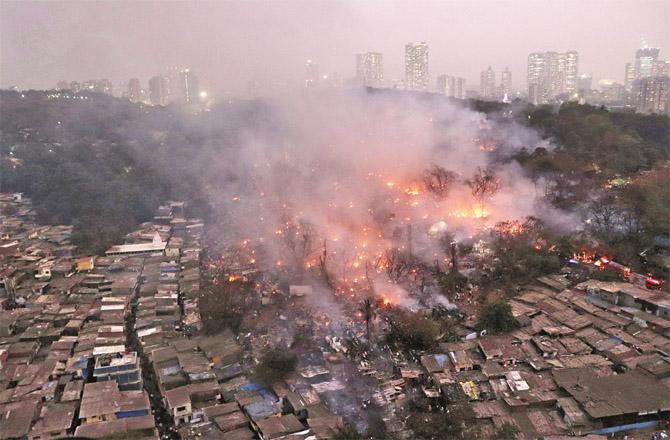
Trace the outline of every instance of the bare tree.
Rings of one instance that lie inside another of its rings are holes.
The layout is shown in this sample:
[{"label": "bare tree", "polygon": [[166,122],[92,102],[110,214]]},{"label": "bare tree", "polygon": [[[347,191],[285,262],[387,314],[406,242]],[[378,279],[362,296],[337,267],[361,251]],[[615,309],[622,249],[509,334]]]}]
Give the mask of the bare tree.
[{"label": "bare tree", "polygon": [[327,265],[328,252],[327,249],[327,240],[324,238],[322,255],[319,258],[319,264],[320,270],[325,282],[331,289],[334,288],[333,282],[328,272]]},{"label": "bare tree", "polygon": [[408,254],[401,252],[397,247],[386,251],[380,259],[378,266],[384,267],[390,280],[397,282],[405,276],[408,275],[412,267],[412,259]]},{"label": "bare tree", "polygon": [[293,257],[295,266],[299,270],[304,270],[305,260],[311,256],[315,250],[314,242],[317,236],[316,230],[310,223],[300,220],[296,222],[288,220],[283,222],[288,225],[281,235],[281,240],[291,253]]},{"label": "bare tree", "polygon": [[448,194],[456,178],[456,174],[444,168],[434,164],[432,167],[424,171],[423,182],[427,190],[439,198],[445,198]]},{"label": "bare tree", "polygon": [[366,335],[369,342],[370,340],[370,323],[373,318],[375,314],[372,300],[368,297],[363,300],[361,308],[361,312],[365,321],[366,325]]},{"label": "bare tree", "polygon": [[497,193],[500,188],[501,178],[495,174],[495,171],[489,167],[483,169],[479,166],[471,179],[466,180],[466,184],[470,187],[471,193],[473,197],[476,201],[483,214],[484,211],[484,201]]}]

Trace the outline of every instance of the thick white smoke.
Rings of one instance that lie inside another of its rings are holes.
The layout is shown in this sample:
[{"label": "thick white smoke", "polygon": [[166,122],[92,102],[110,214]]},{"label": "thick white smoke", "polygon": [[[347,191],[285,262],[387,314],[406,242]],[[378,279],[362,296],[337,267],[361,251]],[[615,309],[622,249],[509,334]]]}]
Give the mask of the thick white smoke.
[{"label": "thick white smoke", "polygon": [[[486,115],[446,101],[403,94],[354,91],[311,94],[302,97],[271,102],[264,120],[246,133],[243,144],[232,153],[216,158],[215,166],[224,183],[213,186],[211,195],[220,211],[226,235],[236,240],[250,240],[266,249],[262,264],[310,268],[318,266],[325,241],[329,268],[334,278],[358,282],[364,277],[365,267],[375,266],[385,251],[391,248],[412,246],[415,253],[429,263],[437,256],[439,245],[427,235],[429,226],[441,220],[447,223],[449,232],[460,238],[472,235],[484,225],[529,216],[555,216],[515,162],[494,162],[494,158],[510,154],[523,148],[531,151],[538,146],[549,147],[535,131],[503,119],[489,120]],[[465,182],[477,169],[493,166],[501,180],[499,192],[485,201],[484,212],[478,206]],[[447,197],[437,198],[422,186],[422,178],[427,168],[438,166],[454,173],[455,177]]]}]

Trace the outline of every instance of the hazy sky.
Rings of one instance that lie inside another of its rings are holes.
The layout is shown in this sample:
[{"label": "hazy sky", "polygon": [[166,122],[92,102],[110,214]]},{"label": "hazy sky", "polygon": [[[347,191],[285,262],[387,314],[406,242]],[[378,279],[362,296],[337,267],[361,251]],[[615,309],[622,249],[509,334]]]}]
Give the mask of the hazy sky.
[{"label": "hazy sky", "polygon": [[650,45],[661,49],[661,58],[670,58],[670,2],[666,0],[570,0],[368,1],[284,0],[262,1],[16,1],[0,0],[0,87],[53,88],[59,79],[78,80],[110,78],[116,87],[133,77],[138,77],[145,88],[150,76],[163,73],[169,65],[189,66],[197,72],[203,87],[218,95],[242,93],[250,80],[303,79],[305,60],[312,59],[320,65],[321,73],[336,73],[345,78],[354,75],[354,54],[363,51],[378,51],[384,54],[385,78],[403,78],[404,45],[410,41],[427,41],[430,46],[430,72],[432,80],[442,73],[466,77],[469,89],[478,87],[480,71],[491,65],[498,73],[507,66],[512,70],[514,88],[525,87],[526,58],[529,52],[549,50],[579,50],[579,73],[592,73],[595,78],[609,78],[622,82],[625,63],[632,59],[643,37]]}]

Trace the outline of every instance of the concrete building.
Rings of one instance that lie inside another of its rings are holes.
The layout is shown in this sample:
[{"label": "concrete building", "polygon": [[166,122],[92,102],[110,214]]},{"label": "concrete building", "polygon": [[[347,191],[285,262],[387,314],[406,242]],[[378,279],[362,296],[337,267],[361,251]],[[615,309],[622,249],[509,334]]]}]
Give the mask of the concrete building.
[{"label": "concrete building", "polygon": [[670,77],[666,76],[649,77],[636,79],[633,83],[632,97],[633,103],[636,107],[638,111],[646,113],[663,113],[669,111],[669,101]]},{"label": "concrete building", "polygon": [[578,54],[575,50],[563,53],[551,52],[541,52],[531,53],[528,58],[527,80],[528,84],[528,99],[535,104],[543,104],[551,102],[557,99],[564,100],[577,98],[578,89]]},{"label": "concrete building", "polygon": [[113,355],[105,355],[97,357],[95,364],[93,375],[98,382],[105,381],[116,381],[120,390],[142,390],[143,384],[141,369],[140,360],[136,352],[130,352],[132,353]]},{"label": "concrete building", "polygon": [[499,93],[500,97],[504,99],[507,95],[507,97],[511,96],[512,92],[512,74],[510,70],[506,67],[504,71],[501,74],[500,92]]},{"label": "concrete building", "polygon": [[153,238],[152,242],[148,243],[126,244],[113,246],[104,253],[108,256],[123,255],[136,255],[159,254],[164,254],[167,242],[163,242],[157,232]]},{"label": "concrete building", "polygon": [[407,90],[411,90],[424,91],[428,89],[429,79],[429,51],[428,44],[424,42],[418,43],[408,43],[405,47],[405,86]]},{"label": "concrete building", "polygon": [[449,97],[460,99],[465,99],[465,79],[459,77],[444,75],[440,75],[437,79],[437,91]]},{"label": "concrete building", "polygon": [[167,104],[168,100],[168,95],[169,91],[168,86],[168,81],[165,77],[161,76],[153,76],[149,81],[149,95],[150,101],[152,105],[158,105],[163,106]]},{"label": "concrete building", "polygon": [[359,82],[360,83],[366,86],[379,86],[383,81],[383,54],[376,52],[367,52],[356,55],[356,77]]},{"label": "concrete building", "polygon": [[317,88],[320,82],[319,71],[319,65],[311,60],[307,60],[305,68],[305,72],[306,76],[305,77],[304,84],[305,88]]},{"label": "concrete building", "polygon": [[495,73],[490,65],[487,70],[481,72],[480,77],[480,97],[483,99],[497,99],[497,93],[495,79]]},{"label": "concrete building", "polygon": [[141,102],[141,92],[140,81],[136,78],[131,78],[128,83],[128,99],[132,102]]}]

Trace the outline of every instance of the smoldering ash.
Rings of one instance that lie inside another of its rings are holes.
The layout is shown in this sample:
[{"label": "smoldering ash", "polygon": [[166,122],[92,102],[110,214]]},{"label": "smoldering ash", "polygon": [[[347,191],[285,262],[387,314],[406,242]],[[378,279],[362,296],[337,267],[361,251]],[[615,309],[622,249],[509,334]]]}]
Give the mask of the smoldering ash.
[{"label": "smoldering ash", "polygon": [[[551,147],[532,130],[510,122],[500,115],[490,118],[485,115],[448,102],[359,92],[315,93],[299,98],[272,101],[262,120],[246,133],[244,140],[234,152],[216,157],[217,174],[225,184],[211,185],[213,199],[222,219],[222,231],[249,251],[249,263],[294,275],[313,275],[343,294],[394,283],[398,259],[417,258],[430,264],[446,262],[444,236],[460,240],[474,237],[500,221],[531,216],[556,216],[542,199],[542,194],[514,161],[500,160],[523,148]],[[401,287],[383,289],[396,302],[405,300]]]}]

